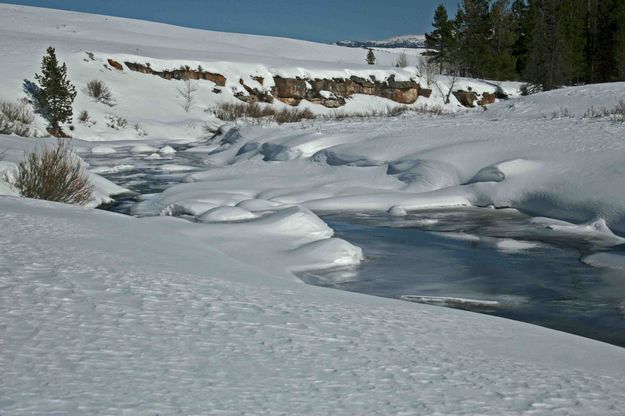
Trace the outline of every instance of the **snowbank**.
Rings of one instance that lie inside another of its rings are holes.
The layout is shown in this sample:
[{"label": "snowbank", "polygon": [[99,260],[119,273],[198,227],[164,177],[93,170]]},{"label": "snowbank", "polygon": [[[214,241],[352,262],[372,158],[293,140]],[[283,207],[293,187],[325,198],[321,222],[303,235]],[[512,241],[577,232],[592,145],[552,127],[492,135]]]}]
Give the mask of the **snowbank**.
[{"label": "snowbank", "polygon": [[[47,414],[201,414],[207,412],[241,414],[429,414],[484,415],[521,414],[618,415],[625,398],[625,349],[521,323],[460,311],[309,286],[293,278],[284,265],[295,263],[313,265],[328,252],[342,251],[339,262],[358,256],[358,251],[337,240],[322,239],[289,250],[287,237],[276,238],[271,225],[289,216],[281,216],[264,226],[248,224],[200,224],[164,217],[140,219],[46,202],[0,196],[0,243],[2,250],[0,273],[0,370],[0,411],[6,415]],[[293,211],[315,230],[305,211]]]}]

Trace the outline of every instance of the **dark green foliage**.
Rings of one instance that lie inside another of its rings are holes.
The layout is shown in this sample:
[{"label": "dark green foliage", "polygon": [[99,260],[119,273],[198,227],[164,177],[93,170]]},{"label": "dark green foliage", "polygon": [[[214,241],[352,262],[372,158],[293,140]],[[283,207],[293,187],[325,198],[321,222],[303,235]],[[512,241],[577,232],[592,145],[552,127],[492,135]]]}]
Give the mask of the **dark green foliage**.
[{"label": "dark green foliage", "polygon": [[433,62],[438,65],[439,72],[498,80],[514,79],[527,81],[529,85],[528,92],[546,90],[566,85],[625,80],[625,0],[462,0],[459,5],[458,12],[453,21],[449,20],[445,7],[441,5],[436,10],[433,24],[434,30],[426,36],[426,44]]},{"label": "dark green foliage", "polygon": [[453,32],[453,22],[449,19],[447,10],[444,5],[439,5],[436,10],[433,23],[434,31],[430,33],[426,34],[426,47],[431,50],[426,54],[432,58],[432,62],[438,65],[440,74],[446,71],[444,70],[453,64],[454,53],[456,49],[454,33]]},{"label": "dark green foliage", "polygon": [[374,65],[376,60],[375,54],[374,53],[372,49],[369,49],[367,55],[366,60],[369,65]]},{"label": "dark green foliage", "polygon": [[67,78],[67,68],[65,63],[59,65],[54,48],[50,47],[47,50],[47,55],[43,57],[41,70],[41,74],[36,74],[35,78],[39,84],[39,91],[37,95],[38,106],[48,121],[50,130],[56,132],[60,133],[60,123],[71,122],[72,114],[72,104],[76,94],[75,88]]}]

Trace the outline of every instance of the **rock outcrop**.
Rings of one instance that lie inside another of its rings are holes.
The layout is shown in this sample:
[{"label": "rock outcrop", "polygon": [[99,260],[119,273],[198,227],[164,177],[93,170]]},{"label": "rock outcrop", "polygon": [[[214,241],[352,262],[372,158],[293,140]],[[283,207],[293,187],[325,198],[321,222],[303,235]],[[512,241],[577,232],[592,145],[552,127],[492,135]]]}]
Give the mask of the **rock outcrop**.
[{"label": "rock outcrop", "polygon": [[[258,102],[271,103],[276,99],[291,106],[297,106],[303,100],[330,108],[337,108],[346,104],[346,100],[356,94],[361,94],[386,98],[401,104],[412,104],[416,102],[419,96],[429,98],[432,93],[431,89],[422,88],[415,80],[397,81],[394,74],[383,80],[379,80],[373,74],[367,78],[355,76],[347,78],[287,78],[279,76],[273,76],[273,86],[270,90],[265,84],[265,78],[258,76],[251,77],[256,88],[247,84],[243,78],[238,81],[242,88],[234,96],[247,103],[254,103]],[[226,77],[220,74],[205,71],[200,67],[193,69],[188,66],[184,66],[177,69],[158,71],[152,69],[149,63],[143,64],[135,62],[123,62],[129,70],[146,74],[155,75],[168,80],[206,80],[214,82],[218,86],[223,88],[226,84]],[[480,100],[475,92],[459,90],[452,93],[462,105],[468,107],[491,104],[497,99],[495,94],[484,92]],[[123,71],[123,65],[109,58],[109,66]],[[215,93],[222,92],[218,88]]]},{"label": "rock outcrop", "polygon": [[204,71],[199,68],[197,70],[186,67],[172,70],[156,71],[151,68],[149,64],[141,64],[134,62],[123,62],[132,71],[148,74],[156,75],[168,80],[174,79],[179,80],[189,79],[196,80],[206,80],[214,82],[217,85],[223,87],[226,83],[226,78],[221,74]]},{"label": "rock outcrop", "polygon": [[453,92],[453,94],[460,103],[462,106],[473,108],[475,105],[475,101],[477,101],[478,97],[476,93],[471,91],[468,91],[461,90]]},{"label": "rock outcrop", "polygon": [[123,71],[123,67],[122,64],[112,59],[108,59],[108,64],[113,68],[118,70]]},{"label": "rock outcrop", "polygon": [[478,105],[483,106],[489,105],[495,103],[497,98],[495,93],[491,93],[485,92],[482,94],[482,98],[478,101]]},{"label": "rock outcrop", "polygon": [[[279,100],[287,104],[295,106],[305,99],[311,102],[316,103],[332,108],[340,107],[345,104],[345,100],[355,94],[362,94],[383,97],[404,104],[413,104],[420,95],[420,85],[414,81],[395,81],[395,77],[392,75],[384,81],[379,81],[372,77],[368,79],[354,76],[347,79],[336,78],[330,79],[311,79],[274,77],[274,86],[272,90],[272,95]],[[432,91],[428,90],[428,96]]]}]

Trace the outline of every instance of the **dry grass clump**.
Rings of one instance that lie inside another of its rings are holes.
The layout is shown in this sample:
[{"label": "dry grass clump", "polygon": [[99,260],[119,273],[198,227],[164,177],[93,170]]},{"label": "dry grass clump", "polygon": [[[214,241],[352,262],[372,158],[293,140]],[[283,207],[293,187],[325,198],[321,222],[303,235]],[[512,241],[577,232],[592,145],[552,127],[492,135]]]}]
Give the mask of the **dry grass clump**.
[{"label": "dry grass clump", "polygon": [[365,119],[391,117],[398,117],[404,114],[409,113],[432,115],[439,115],[446,114],[442,107],[438,106],[429,107],[427,106],[417,107],[399,106],[389,107],[380,110],[376,109],[364,112],[350,112],[338,111],[324,116],[325,119],[333,120],[356,119]]},{"label": "dry grass clump", "polygon": [[32,135],[32,124],[34,121],[34,116],[28,107],[26,101],[20,101],[15,103],[4,101],[0,101],[0,134],[15,134],[24,137]]},{"label": "dry grass clump", "polygon": [[220,119],[226,121],[233,121],[241,119],[254,119],[259,120],[264,119],[277,122],[278,124],[298,122],[307,119],[315,119],[315,114],[307,109],[287,108],[277,109],[270,105],[262,106],[256,103],[249,104],[245,103],[221,103],[214,111],[215,115]]},{"label": "dry grass clump", "polygon": [[69,140],[59,139],[54,147],[45,147],[38,151],[34,151],[26,155],[24,160],[19,163],[12,179],[12,185],[25,197],[66,203],[83,205],[90,200],[93,189],[86,173],[83,169],[79,160],[73,156]]},{"label": "dry grass clump", "polygon": [[114,102],[111,91],[108,87],[104,82],[100,80],[95,79],[88,82],[83,90],[84,93],[91,97],[96,101],[105,104],[109,106],[114,106]]},{"label": "dry grass clump", "polygon": [[625,100],[621,99],[615,107],[609,109],[607,108],[596,108],[592,107],[586,111],[583,118],[608,118],[616,122],[625,123]]}]

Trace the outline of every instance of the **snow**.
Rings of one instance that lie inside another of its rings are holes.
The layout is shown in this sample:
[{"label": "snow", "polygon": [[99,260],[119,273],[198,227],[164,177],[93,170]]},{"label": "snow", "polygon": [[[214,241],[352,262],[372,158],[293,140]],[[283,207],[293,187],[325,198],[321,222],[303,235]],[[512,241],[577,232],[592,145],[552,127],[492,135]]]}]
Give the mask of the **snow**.
[{"label": "snow", "polygon": [[225,206],[214,208],[209,210],[197,217],[199,221],[204,222],[228,222],[235,221],[248,220],[256,218],[258,216],[245,209],[238,207],[229,207]]},{"label": "snow", "polygon": [[[91,207],[127,191],[97,175],[131,170],[155,157],[160,172],[185,176],[185,182],[143,200],[137,210],[156,217],[138,219],[95,210],[21,198],[0,180],[0,414],[206,414],[263,414],[620,415],[625,398],[625,349],[526,324],[466,312],[309,286],[298,280],[296,272],[342,267],[346,280],[368,253],[339,238],[318,215],[325,211],[359,212],[374,211],[403,216],[418,209],[460,206],[511,207],[541,217],[534,220],[556,235],[579,235],[605,249],[625,243],[625,201],[623,124],[583,117],[588,108],[611,107],[625,96],[625,83],[572,88],[499,102],[486,111],[461,109],[455,99],[443,108],[453,113],[440,116],[409,113],[400,117],[315,121],[283,126],[225,125],[215,137],[207,131],[221,126],[210,111],[217,102],[232,100],[241,79],[253,86],[250,76],[264,76],[270,88],[272,75],[315,77],[385,76],[420,80],[418,70],[364,65],[366,51],[285,39],[201,31],[132,20],[0,4],[0,50],[7,64],[0,67],[0,98],[19,99],[22,79],[36,73],[44,48],[54,43],[79,88],[92,78],[103,79],[112,89],[116,106],[100,105],[79,92],[75,109],[87,109],[95,125],[75,125],[73,147],[98,159],[90,174],[96,190]],[[187,64],[226,74],[230,83],[217,95],[211,82],[198,82],[198,100],[187,113],[181,108],[176,91],[178,82],[104,67],[107,58],[135,60],[166,68]],[[0,136],[0,170],[13,169],[25,152],[53,141]],[[341,111],[349,112],[386,109],[390,101],[375,97],[354,96]],[[173,162],[176,143],[193,143],[189,153],[201,159],[206,169]],[[584,257],[588,264],[619,269],[623,263],[618,254],[607,252]],[[492,307],[489,299],[423,298],[420,302]],[[498,239],[495,248],[510,253],[534,248],[533,242]],[[458,86],[494,92],[496,84],[460,78]],[[432,99],[419,99],[413,107],[444,105],[435,85]],[[468,233],[444,234],[447,238],[480,239]],[[126,118],[124,129],[106,126],[116,118]],[[441,76],[434,82],[444,90],[451,80]],[[502,88],[513,93],[519,84],[503,83]],[[133,162],[119,157],[130,150]],[[320,113],[328,111],[303,102]]]},{"label": "snow", "polygon": [[[1,386],[3,414],[17,415],[38,413],[89,414],[131,413],[136,414],[198,414],[210,408],[213,413],[296,414],[525,414],[619,414],[624,397],[625,353],[621,348],[521,323],[452,310],[307,286],[283,271],[282,263],[315,266],[316,255],[327,259],[327,251],[344,250],[336,260],[340,263],[357,254],[342,242],[293,245],[293,240],[273,239],[276,230],[247,223],[224,225],[200,225],[166,217],[138,219],[44,202],[2,197],[0,203],[2,259],[0,300],[0,367],[4,382]],[[281,229],[295,234],[300,222]],[[319,229],[313,222],[307,231]]]}]

